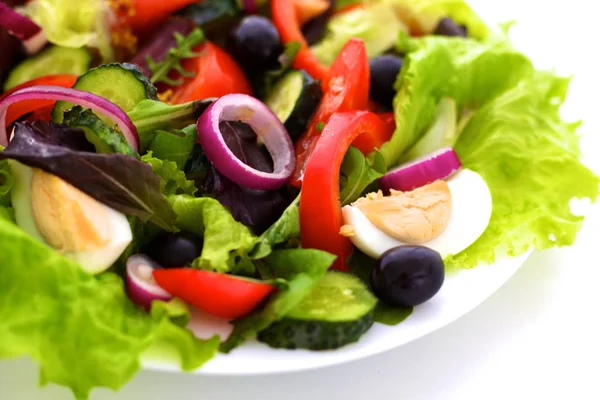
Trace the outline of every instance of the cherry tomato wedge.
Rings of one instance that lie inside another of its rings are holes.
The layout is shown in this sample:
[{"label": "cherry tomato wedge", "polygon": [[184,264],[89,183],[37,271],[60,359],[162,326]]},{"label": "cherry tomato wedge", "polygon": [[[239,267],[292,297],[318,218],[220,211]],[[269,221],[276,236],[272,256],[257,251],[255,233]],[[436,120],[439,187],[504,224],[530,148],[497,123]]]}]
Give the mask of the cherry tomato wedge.
[{"label": "cherry tomato wedge", "polygon": [[251,312],[270,294],[274,291],[275,287],[266,283],[230,275],[189,268],[179,268],[175,269],[168,269],[154,270],[153,275],[158,285],[172,295],[180,298],[187,303],[221,318],[232,320],[246,316]]},{"label": "cherry tomato wedge", "polygon": [[170,0],[166,1],[162,0],[128,0],[133,3],[133,11],[128,16],[129,23],[134,31],[138,32],[142,31],[146,32],[165,20],[176,11],[181,9],[191,4],[199,2],[196,0]]},{"label": "cherry tomato wedge", "polygon": [[193,49],[193,51],[199,53],[197,57],[182,60],[182,65],[185,70],[195,73],[193,77],[185,78],[183,84],[171,89],[174,91],[171,103],[180,104],[195,100],[200,100],[212,97],[220,97],[228,94],[239,93],[251,95],[251,87],[246,77],[241,69],[229,54],[216,45],[210,42],[206,42]]},{"label": "cherry tomato wedge", "polygon": [[[6,122],[7,127],[23,116],[32,112],[36,112],[36,119],[41,119],[47,121],[51,120],[50,113],[56,101],[50,100],[26,100],[14,104],[9,107],[7,111]],[[71,88],[75,83],[79,76],[67,74],[60,74],[58,75],[50,75],[37,78],[19,85],[4,93],[0,98],[0,101],[17,90],[32,86],[43,85],[58,86]]]},{"label": "cherry tomato wedge", "polygon": [[369,91],[370,81],[368,56],[364,43],[358,39],[350,39],[342,50],[333,64],[327,76],[328,83],[322,99],[312,119],[307,132],[300,137],[296,144],[296,168],[290,180],[291,184],[299,188],[302,184],[304,171],[316,144],[321,134],[319,128],[322,124],[326,124],[333,113],[354,110],[366,110],[369,104]]},{"label": "cherry tomato wedge", "polygon": [[343,219],[339,194],[339,184],[340,168],[345,155],[350,145],[360,136],[377,134],[389,129],[380,117],[368,111],[354,111],[333,114],[325,127],[306,169],[300,200],[300,220],[302,247],[320,249],[338,256],[332,268],[343,271],[347,270],[346,261],[353,248],[349,239],[340,234],[340,230],[343,225]]}]

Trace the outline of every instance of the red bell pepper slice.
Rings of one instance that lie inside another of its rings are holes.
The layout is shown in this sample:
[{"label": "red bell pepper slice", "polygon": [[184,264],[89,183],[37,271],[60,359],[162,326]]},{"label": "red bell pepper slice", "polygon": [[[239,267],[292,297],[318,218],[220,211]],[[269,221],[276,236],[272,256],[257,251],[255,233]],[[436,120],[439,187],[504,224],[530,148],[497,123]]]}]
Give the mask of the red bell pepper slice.
[{"label": "red bell pepper slice", "polygon": [[[51,112],[56,102],[52,100],[26,100],[14,104],[9,107],[7,111],[6,122],[7,127],[28,113],[34,112],[36,119],[50,121],[51,119]],[[78,77],[77,75],[65,74],[60,74],[56,75],[50,75],[37,78],[19,85],[6,92],[0,97],[0,101],[17,90],[33,86],[42,85],[58,86],[70,88],[74,85]]]},{"label": "red bell pepper slice", "polygon": [[369,91],[370,81],[368,56],[363,42],[358,39],[350,39],[334,62],[327,76],[328,84],[318,108],[313,116],[307,132],[302,135],[296,144],[296,168],[290,180],[290,184],[299,188],[302,184],[304,171],[321,133],[320,126],[327,123],[333,113],[354,110],[366,110],[369,103]]},{"label": "red bell pepper slice", "polygon": [[365,155],[367,155],[375,149],[380,149],[383,144],[391,139],[395,131],[395,118],[394,113],[382,113],[377,115],[385,125],[385,130],[377,131],[367,135],[361,135],[356,138],[352,144],[354,146],[360,150]]},{"label": "red bell pepper slice", "polygon": [[380,117],[368,111],[354,111],[333,114],[325,127],[306,168],[300,200],[300,222],[302,246],[306,248],[313,248],[323,250],[335,254],[337,258],[332,268],[343,271],[347,271],[346,261],[352,251],[352,244],[348,238],[340,235],[340,230],[343,225],[343,219],[339,194],[339,179],[341,164],[349,147],[358,136],[365,135],[379,135],[389,129]]},{"label": "red bell pepper slice", "polygon": [[266,283],[249,279],[213,272],[189,268],[178,268],[176,269],[162,269],[153,271],[154,278],[158,285],[172,295],[180,298],[189,304],[221,318],[232,320],[246,316],[251,312],[270,294],[274,291],[275,287]]},{"label": "red bell pepper slice", "polygon": [[271,8],[273,21],[279,32],[284,43],[297,42],[301,44],[301,48],[298,53],[293,64],[294,68],[304,70],[313,77],[324,82],[328,71],[328,67],[320,63],[311,50],[301,30],[301,26],[297,15],[295,2],[291,0],[272,0]]}]

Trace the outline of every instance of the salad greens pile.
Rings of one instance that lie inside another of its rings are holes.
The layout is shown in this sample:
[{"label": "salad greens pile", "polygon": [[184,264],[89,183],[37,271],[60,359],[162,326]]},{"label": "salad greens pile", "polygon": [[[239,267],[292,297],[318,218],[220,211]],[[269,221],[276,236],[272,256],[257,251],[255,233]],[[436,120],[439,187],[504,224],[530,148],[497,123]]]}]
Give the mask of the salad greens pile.
[{"label": "salad greens pile", "polygon": [[[485,231],[465,249],[452,254],[425,253],[443,279],[444,268],[472,268],[481,263],[493,263],[502,251],[513,257],[533,249],[572,245],[584,219],[570,210],[572,198],[598,198],[600,179],[580,161],[578,122],[565,122],[558,114],[568,92],[569,79],[535,69],[527,56],[517,51],[508,38],[509,24],[493,30],[462,0],[363,0],[313,1],[321,11],[306,20],[321,20],[320,40],[308,44],[296,19],[285,29],[277,19],[289,14],[290,0],[257,1],[257,10],[244,10],[235,0],[173,1],[164,7],[151,0],[144,9],[137,0],[123,1],[124,10],[102,0],[74,3],[61,0],[34,0],[17,9],[40,27],[51,47],[6,68],[10,90],[0,98],[1,137],[0,156],[0,359],[30,356],[41,366],[41,384],[54,383],[70,387],[77,399],[87,399],[94,387],[121,388],[141,369],[143,353],[158,345],[174,349],[183,371],[194,371],[221,352],[226,353],[256,337],[274,347],[332,349],[358,340],[375,321],[391,326],[402,322],[421,301],[394,302],[373,283],[390,250],[377,259],[349,243],[354,231],[342,236],[340,206],[351,207],[384,187],[380,178],[397,173],[397,166],[451,146],[461,166],[481,176],[491,195],[491,217]],[[127,221],[129,238],[101,274],[90,274],[63,249],[53,248],[29,215],[30,223],[23,223],[23,210],[32,211],[31,176],[41,171],[53,175]],[[190,317],[188,305],[214,307],[232,306],[214,313],[233,322],[233,333],[227,338],[199,339],[186,327]],[[390,105],[373,96],[373,59],[389,56],[400,64],[392,77]],[[375,145],[341,137],[346,148],[323,149],[322,141],[366,126],[379,134]],[[155,258],[133,274],[131,258],[162,246],[175,265],[161,265]],[[319,230],[321,225],[337,227],[332,241],[307,247],[307,227]],[[65,70],[48,80],[38,65],[63,58]],[[132,293],[137,278],[142,281],[153,301],[137,304]],[[14,102],[3,107],[14,95],[37,94],[20,102],[37,105],[19,112]],[[64,87],[66,97],[49,99],[43,90],[47,85]],[[162,281],[168,272],[195,272],[193,280],[182,282],[181,277]],[[101,113],[71,103],[78,99],[112,112]],[[258,30],[262,60],[247,39]],[[232,305],[228,302],[248,287],[252,297]],[[442,31],[440,21],[446,19],[462,36]],[[331,158],[319,164],[304,153],[313,151]],[[253,172],[252,179],[241,179],[230,171]],[[142,44],[141,56],[127,50]],[[230,162],[223,168],[214,151]],[[306,187],[325,175],[318,188]],[[261,130],[250,122],[259,114]],[[451,124],[450,132],[432,131]],[[301,128],[298,138],[286,130]],[[293,334],[277,334],[289,325]],[[189,252],[195,256],[178,263]],[[332,266],[350,274],[330,271]]]}]

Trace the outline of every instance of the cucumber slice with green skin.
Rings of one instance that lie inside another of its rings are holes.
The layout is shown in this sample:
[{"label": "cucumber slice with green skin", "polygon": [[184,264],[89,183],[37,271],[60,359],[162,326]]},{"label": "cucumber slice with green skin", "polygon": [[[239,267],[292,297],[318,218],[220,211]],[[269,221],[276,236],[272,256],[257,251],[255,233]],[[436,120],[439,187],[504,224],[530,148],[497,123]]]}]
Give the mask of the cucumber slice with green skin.
[{"label": "cucumber slice with green skin", "polygon": [[[143,73],[139,67],[133,64],[121,63],[113,63],[100,66],[90,70],[86,73],[78,78],[73,88],[96,94],[112,102],[121,108],[125,113],[129,111],[142,100],[147,99],[157,100],[155,87]],[[58,101],[52,112],[53,122],[60,123],[63,121],[65,111],[73,107],[73,103]],[[110,124],[114,122],[104,121]]]},{"label": "cucumber slice with green skin", "polygon": [[276,84],[265,102],[284,124],[290,136],[294,141],[300,137],[306,130],[315,111],[318,106],[323,94],[320,82],[314,79],[304,71],[292,70],[285,74]]},{"label": "cucumber slice with green skin", "polygon": [[333,271],[327,273],[308,296],[283,319],[258,334],[258,340],[265,343],[274,348],[321,350],[335,349],[357,341],[372,326],[375,307],[377,303],[377,299],[359,278],[351,275]]},{"label": "cucumber slice with green skin", "polygon": [[107,125],[97,116],[90,110],[85,109],[80,106],[76,106],[64,113],[64,123],[71,128],[78,128],[83,130],[87,140],[95,146],[97,152],[106,154],[115,153],[119,153],[132,156],[137,158],[138,154],[131,147],[123,136]]},{"label": "cucumber slice with green skin", "polygon": [[80,75],[88,71],[91,60],[91,56],[86,47],[78,48],[70,48],[58,46],[51,46],[34,56],[27,58],[12,70],[4,85],[4,90],[6,91],[33,79],[48,75],[61,74],[67,74]]}]

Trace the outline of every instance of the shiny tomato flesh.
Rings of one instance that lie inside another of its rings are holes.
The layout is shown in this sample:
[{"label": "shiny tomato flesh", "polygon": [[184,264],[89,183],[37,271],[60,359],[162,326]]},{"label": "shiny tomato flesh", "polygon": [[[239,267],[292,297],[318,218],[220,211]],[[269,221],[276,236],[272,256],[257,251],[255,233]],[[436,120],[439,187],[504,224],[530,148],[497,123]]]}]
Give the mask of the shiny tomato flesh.
[{"label": "shiny tomato flesh", "polygon": [[199,56],[182,60],[182,67],[186,70],[194,73],[195,75],[191,77],[183,79],[183,84],[173,88],[173,95],[170,101],[175,104],[180,104],[195,100],[200,100],[213,97],[220,97],[228,94],[239,93],[251,95],[252,93],[251,87],[246,77],[241,69],[229,54],[216,45],[210,42],[206,42],[199,45],[192,50],[200,55]]},{"label": "shiny tomato flesh", "polygon": [[275,287],[267,283],[219,273],[189,268],[168,269],[154,270],[153,275],[158,285],[172,295],[180,298],[187,303],[216,316],[230,320],[238,319],[247,315],[251,312],[274,291]]}]

